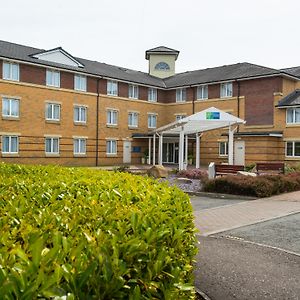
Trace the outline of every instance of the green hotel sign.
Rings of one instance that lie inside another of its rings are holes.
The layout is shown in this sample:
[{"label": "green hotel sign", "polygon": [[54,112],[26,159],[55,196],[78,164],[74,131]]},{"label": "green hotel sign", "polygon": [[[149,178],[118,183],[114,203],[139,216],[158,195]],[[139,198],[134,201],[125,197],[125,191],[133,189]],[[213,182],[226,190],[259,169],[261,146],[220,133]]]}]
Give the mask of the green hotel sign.
[{"label": "green hotel sign", "polygon": [[206,120],[219,120],[220,118],[220,112],[206,112]]}]

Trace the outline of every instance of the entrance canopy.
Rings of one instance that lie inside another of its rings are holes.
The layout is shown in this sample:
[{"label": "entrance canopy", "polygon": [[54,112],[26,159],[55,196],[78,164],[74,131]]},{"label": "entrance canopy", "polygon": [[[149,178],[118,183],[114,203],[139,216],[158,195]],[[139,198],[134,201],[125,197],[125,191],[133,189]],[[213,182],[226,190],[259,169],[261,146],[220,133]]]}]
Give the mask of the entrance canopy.
[{"label": "entrance canopy", "polygon": [[[163,135],[179,135],[179,170],[185,169],[187,165],[188,149],[188,135],[196,134],[196,167],[200,168],[200,138],[199,133],[211,130],[229,127],[228,154],[228,163],[233,165],[233,136],[235,129],[233,125],[243,124],[247,122],[230,114],[213,107],[209,108],[172,123],[168,124],[153,131],[153,162],[155,165],[155,135],[159,136],[158,164],[162,164],[162,155]],[[150,141],[149,143],[149,150],[150,148]]]},{"label": "entrance canopy", "polygon": [[155,132],[161,134],[161,133],[166,134],[178,134],[183,131],[185,135],[186,134],[200,133],[201,132],[227,127],[238,124],[243,124],[247,122],[230,114],[220,110],[214,107],[211,107],[207,109],[189,116],[182,119],[159,128],[154,131]]}]

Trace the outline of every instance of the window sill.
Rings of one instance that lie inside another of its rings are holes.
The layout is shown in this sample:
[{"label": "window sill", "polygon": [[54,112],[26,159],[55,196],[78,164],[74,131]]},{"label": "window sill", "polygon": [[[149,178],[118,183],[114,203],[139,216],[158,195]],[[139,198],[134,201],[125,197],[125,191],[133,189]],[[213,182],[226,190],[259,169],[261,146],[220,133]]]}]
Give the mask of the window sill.
[{"label": "window sill", "polygon": [[85,153],[83,154],[77,153],[72,155],[77,158],[80,157],[87,157],[87,154]]},{"label": "window sill", "polygon": [[76,126],[87,126],[87,123],[85,122],[75,121],[72,123]]},{"label": "window sill", "polygon": [[149,100],[148,98],[148,102],[153,103],[157,103],[157,100]]},{"label": "window sill", "polygon": [[196,99],[196,101],[205,101],[209,99],[207,98],[198,98],[200,99]]},{"label": "window sill", "polygon": [[2,157],[20,157],[19,153],[2,153]]},{"label": "window sill", "polygon": [[60,124],[60,120],[54,120],[46,119],[45,122],[51,124]]},{"label": "window sill", "polygon": [[300,160],[300,156],[298,157],[294,156],[296,157],[285,157],[285,160],[292,161],[299,161]]},{"label": "window sill", "polygon": [[107,96],[114,97],[118,97],[118,95],[116,94],[111,94],[107,93]]},{"label": "window sill", "polygon": [[20,119],[20,117],[8,116],[2,116],[2,120],[15,121],[19,121]]},{"label": "window sill", "polygon": [[228,158],[228,155],[225,155],[219,154],[219,157],[222,158]]},{"label": "window sill", "polygon": [[52,88],[60,88],[60,86],[50,85],[51,84],[46,84],[47,87]]},{"label": "window sill", "polygon": [[138,126],[128,126],[128,129],[131,130],[137,130],[138,128]]},{"label": "window sill", "polygon": [[109,128],[118,128],[118,124],[106,124],[106,127]]},{"label": "window sill", "polygon": [[2,79],[4,80],[16,82],[19,82],[21,80],[17,79],[5,78]]},{"label": "window sill", "polygon": [[290,123],[286,124],[287,129],[288,128],[293,127],[300,127],[300,123]]}]

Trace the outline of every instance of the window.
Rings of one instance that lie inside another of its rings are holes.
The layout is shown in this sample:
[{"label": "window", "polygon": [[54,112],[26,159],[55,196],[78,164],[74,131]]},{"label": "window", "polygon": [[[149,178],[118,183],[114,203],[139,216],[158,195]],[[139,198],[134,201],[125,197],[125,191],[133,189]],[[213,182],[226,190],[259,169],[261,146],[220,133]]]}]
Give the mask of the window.
[{"label": "window", "polygon": [[47,69],[46,74],[46,84],[47,86],[60,87],[60,72],[58,71]]},{"label": "window", "polygon": [[176,115],[176,121],[178,121],[186,117],[186,115]]},{"label": "window", "polygon": [[185,102],[186,100],[186,89],[184,88],[178,88],[180,89],[176,89],[176,102]]},{"label": "window", "polygon": [[198,86],[197,89],[197,99],[201,99],[200,100],[204,99],[208,99],[208,86],[206,85],[200,85],[202,86]]},{"label": "window", "polygon": [[86,91],[87,89],[87,80],[86,76],[80,75],[76,75],[78,74],[74,75],[74,89],[80,91]]},{"label": "window", "polygon": [[19,81],[19,64],[15,63],[7,62],[3,62],[3,79],[18,81]]},{"label": "window", "polygon": [[107,95],[118,96],[118,83],[119,82],[115,81],[108,80],[107,83]]},{"label": "window", "polygon": [[157,102],[157,89],[155,88],[148,88],[148,101]]},{"label": "window", "polygon": [[60,104],[51,103],[47,103],[46,106],[46,120],[57,121],[61,120],[60,119]]},{"label": "window", "polygon": [[14,154],[18,153],[19,144],[19,140],[18,136],[2,136],[2,153]]},{"label": "window", "polygon": [[136,112],[129,112],[128,115],[128,126],[131,127],[138,127],[138,113]]},{"label": "window", "polygon": [[74,122],[82,123],[86,123],[87,117],[87,108],[84,106],[74,106]]},{"label": "window", "polygon": [[155,65],[155,70],[161,70],[165,71],[166,70],[170,70],[170,68],[168,64],[164,62],[160,62]]},{"label": "window", "polygon": [[87,154],[86,153],[86,139],[84,138],[76,138],[73,140],[74,144],[74,154],[81,155]]},{"label": "window", "polygon": [[289,142],[286,142],[286,156],[289,157],[300,157],[300,141],[293,141]]},{"label": "window", "polygon": [[48,154],[59,154],[59,138],[57,137],[48,137],[46,138],[45,139],[45,153]]},{"label": "window", "polygon": [[2,116],[5,117],[19,117],[19,100],[17,99],[3,98],[2,101]]},{"label": "window", "polygon": [[157,115],[155,114],[148,114],[148,128],[156,128],[157,124]]},{"label": "window", "polygon": [[106,143],[106,154],[117,154],[117,141],[115,140],[107,140]]},{"label": "window", "polygon": [[298,108],[288,108],[286,111],[286,123],[289,124],[300,123],[300,107],[296,107]]},{"label": "window", "polygon": [[136,85],[129,85],[129,93],[128,97],[132,99],[138,99],[138,91],[139,93],[138,86]]},{"label": "window", "polygon": [[228,143],[226,142],[219,142],[219,155],[222,156],[228,156]]},{"label": "window", "polygon": [[114,125],[114,126],[118,124],[118,111],[116,110],[111,109],[107,110],[107,125]]},{"label": "window", "polygon": [[227,83],[222,83],[220,86],[220,97],[223,98],[228,97],[232,97],[233,93],[233,86],[231,82]]}]

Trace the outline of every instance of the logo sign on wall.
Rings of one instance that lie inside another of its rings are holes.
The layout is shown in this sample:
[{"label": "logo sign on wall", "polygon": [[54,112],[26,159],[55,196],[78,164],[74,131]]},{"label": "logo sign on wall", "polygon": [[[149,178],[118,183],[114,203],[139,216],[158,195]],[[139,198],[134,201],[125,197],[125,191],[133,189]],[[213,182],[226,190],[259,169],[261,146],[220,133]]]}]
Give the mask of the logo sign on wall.
[{"label": "logo sign on wall", "polygon": [[206,112],[206,120],[219,120],[220,118],[220,112]]}]

